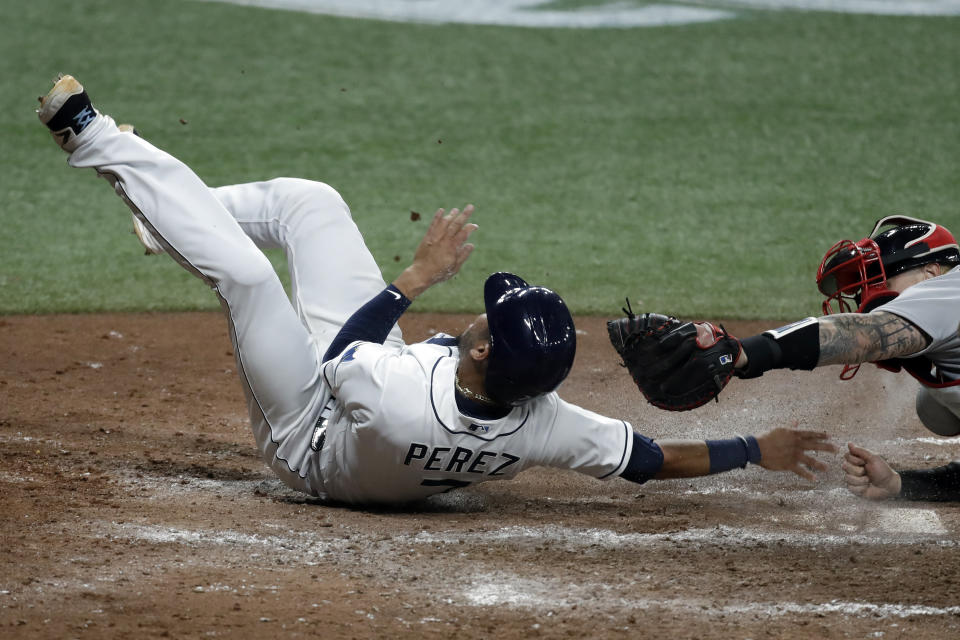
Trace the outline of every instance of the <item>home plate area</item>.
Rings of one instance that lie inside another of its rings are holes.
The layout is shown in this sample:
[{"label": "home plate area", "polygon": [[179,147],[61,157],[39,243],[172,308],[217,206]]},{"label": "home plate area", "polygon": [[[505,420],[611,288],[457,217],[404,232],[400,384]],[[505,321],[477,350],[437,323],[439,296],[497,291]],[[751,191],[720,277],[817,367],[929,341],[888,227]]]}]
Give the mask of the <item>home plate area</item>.
[{"label": "home plate area", "polygon": [[[618,479],[606,482],[550,469],[532,469],[512,481],[481,484],[400,508],[357,509],[327,503],[286,489],[256,457],[222,317],[214,313],[137,315],[12,317],[3,322],[16,351],[1,371],[7,400],[0,411],[0,531],[1,535],[0,626],[4,638],[251,637],[385,638],[669,637],[674,638],[956,638],[960,632],[958,536],[960,511],[950,504],[863,501],[843,489],[838,455],[821,456],[832,468],[815,483],[753,467],[708,478],[634,484]],[[791,423],[828,430],[838,444],[857,441],[902,466],[935,466],[958,456],[959,443],[927,434],[912,415],[913,382],[867,367],[852,382],[840,383],[834,370],[811,373],[772,372],[750,385],[733,381],[719,402],[675,415],[646,405],[606,344],[602,318],[582,318],[577,363],[560,393],[571,402],[621,418],[654,438],[727,437]],[[404,319],[406,336],[416,340],[434,327],[458,329],[466,317],[414,315]],[[750,335],[757,325],[725,323],[734,334]],[[49,349],[45,341],[69,331],[70,338]]]}]

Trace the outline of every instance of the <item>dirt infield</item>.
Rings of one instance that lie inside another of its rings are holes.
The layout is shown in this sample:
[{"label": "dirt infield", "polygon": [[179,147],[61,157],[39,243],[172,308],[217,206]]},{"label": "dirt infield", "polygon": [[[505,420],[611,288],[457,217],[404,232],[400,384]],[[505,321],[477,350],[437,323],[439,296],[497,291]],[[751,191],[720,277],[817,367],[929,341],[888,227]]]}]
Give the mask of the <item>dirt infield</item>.
[{"label": "dirt infield", "polygon": [[[959,508],[921,503],[867,503],[841,489],[838,463],[817,485],[755,468],[706,479],[632,484],[619,479],[605,482],[542,468],[526,472],[513,481],[487,483],[401,510],[361,510],[329,506],[285,489],[255,456],[225,325],[219,314],[0,317],[0,638],[416,637],[441,638],[613,637],[644,638],[956,638],[960,632]],[[664,413],[646,405],[612,355],[599,319],[583,318],[576,367],[561,391],[564,398],[608,415],[623,417],[651,437],[723,437],[791,423],[829,429],[841,443],[851,438],[905,465],[931,466],[960,455],[960,442],[929,438],[911,412],[914,381],[868,367],[851,383],[836,382],[836,370],[807,373],[774,372],[753,383],[734,381],[719,402],[685,414]],[[413,314],[403,319],[407,340],[421,339],[434,329],[458,331],[465,318]],[[743,336],[758,328],[730,322],[728,329]]]}]

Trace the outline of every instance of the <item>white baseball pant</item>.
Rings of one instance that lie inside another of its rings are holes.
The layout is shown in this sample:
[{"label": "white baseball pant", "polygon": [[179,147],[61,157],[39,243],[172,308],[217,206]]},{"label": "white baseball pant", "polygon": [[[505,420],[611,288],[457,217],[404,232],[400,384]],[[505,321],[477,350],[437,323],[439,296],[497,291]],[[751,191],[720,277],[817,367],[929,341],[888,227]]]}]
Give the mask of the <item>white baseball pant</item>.
[{"label": "white baseball pant", "polygon": [[[210,189],[182,162],[131,133],[119,132],[110,116],[100,115],[81,135],[78,148],[69,156],[71,167],[91,167],[111,182],[117,192],[177,262],[213,287],[226,312],[253,431],[262,458],[287,485],[310,494],[320,494],[318,454],[309,447],[314,428],[330,396],[321,373],[321,357],[347,318],[386,286],[345,202],[335,190],[322,183],[289,178]],[[291,276],[291,302],[267,257],[256,247],[279,247],[285,251]],[[400,348],[404,343],[396,325],[386,341]]]}]

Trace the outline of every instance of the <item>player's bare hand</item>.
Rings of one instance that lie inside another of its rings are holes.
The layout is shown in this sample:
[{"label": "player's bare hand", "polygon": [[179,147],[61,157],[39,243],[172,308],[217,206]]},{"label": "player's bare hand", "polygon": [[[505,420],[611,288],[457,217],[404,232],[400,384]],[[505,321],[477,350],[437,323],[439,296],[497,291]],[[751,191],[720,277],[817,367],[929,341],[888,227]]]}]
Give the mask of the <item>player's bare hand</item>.
[{"label": "player's bare hand", "polygon": [[847,488],[854,494],[867,499],[880,500],[895,497],[901,492],[901,477],[886,462],[883,458],[870,451],[848,442],[848,450],[845,454],[841,467],[844,472],[844,478]]},{"label": "player's bare hand", "polygon": [[829,468],[827,464],[811,456],[810,452],[821,451],[835,453],[838,449],[829,439],[828,433],[822,432],[783,428],[776,428],[756,437],[761,453],[760,466],[770,471],[790,471],[810,481],[816,481],[814,470],[824,472]]},{"label": "player's bare hand", "polygon": [[471,233],[479,227],[469,221],[474,211],[474,205],[468,205],[462,210],[455,208],[446,213],[444,209],[438,209],[416,251],[411,265],[394,281],[394,285],[411,300],[433,285],[446,281],[456,275],[475,247],[467,241]]}]

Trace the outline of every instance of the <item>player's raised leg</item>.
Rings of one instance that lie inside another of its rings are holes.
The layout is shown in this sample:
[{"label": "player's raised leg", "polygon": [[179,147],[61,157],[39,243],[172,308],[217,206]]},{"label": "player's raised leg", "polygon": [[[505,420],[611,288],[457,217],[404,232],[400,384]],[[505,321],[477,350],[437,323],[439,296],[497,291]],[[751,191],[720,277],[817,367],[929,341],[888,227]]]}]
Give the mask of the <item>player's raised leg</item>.
[{"label": "player's raised leg", "polygon": [[[385,282],[352,217],[348,206],[337,191],[324,183],[296,178],[278,178],[266,181],[213,188],[214,194],[259,248],[281,248],[286,256],[290,275],[292,303],[323,353],[349,316],[384,288]],[[165,249],[134,213],[133,218],[134,232],[147,254],[165,253]],[[399,327],[394,327],[385,342],[400,348],[403,344]],[[131,124],[119,124],[119,131],[140,135]]]},{"label": "player's raised leg", "polygon": [[[325,183],[295,178],[278,178],[268,181],[214,188],[213,193],[238,222],[248,236],[261,248],[278,247],[284,249],[291,278],[293,304],[304,323],[310,330],[323,354],[346,320],[360,307],[383,290],[386,285],[379,269],[351,215],[349,207],[337,191]],[[400,330],[395,326],[386,341],[398,348],[403,345]]]},{"label": "player's raised leg", "polygon": [[109,180],[124,201],[178,263],[208,283],[218,293],[227,313],[239,369],[246,393],[252,426],[264,459],[286,483],[308,493],[319,489],[305,486],[311,465],[316,463],[316,454],[309,448],[310,435],[327,399],[319,368],[321,355],[294,311],[270,263],[201,180],[186,165],[137,136],[120,132],[112,119],[95,111],[81,85],[74,79],[64,75],[42,100],[38,114],[62,148],[70,154],[69,165],[76,167],[90,167]]}]

